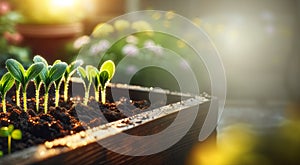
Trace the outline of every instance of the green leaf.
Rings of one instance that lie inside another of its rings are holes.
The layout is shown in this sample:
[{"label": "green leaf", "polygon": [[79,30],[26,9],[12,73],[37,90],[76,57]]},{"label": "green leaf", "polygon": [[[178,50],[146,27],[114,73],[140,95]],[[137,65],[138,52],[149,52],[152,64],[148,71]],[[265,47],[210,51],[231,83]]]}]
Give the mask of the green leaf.
[{"label": "green leaf", "polygon": [[68,66],[66,70],[66,72],[64,76],[66,80],[75,73],[76,69],[83,64],[83,61],[81,60],[77,60],[73,62],[69,65]]},{"label": "green leaf", "polygon": [[44,63],[47,68],[48,64],[46,60],[42,57],[40,55],[36,55],[33,59],[34,63],[40,62]]},{"label": "green leaf", "polygon": [[40,72],[39,76],[42,81],[47,85],[49,85],[47,80],[48,76],[48,67],[44,67],[44,69]]},{"label": "green leaf", "polygon": [[109,77],[109,73],[105,70],[101,72],[100,73],[99,78],[102,89],[104,89],[106,85],[107,81],[108,83]]},{"label": "green leaf", "polygon": [[30,66],[26,72],[26,75],[25,82],[26,80],[25,84],[26,83],[32,79],[33,79],[39,75],[41,71],[45,68],[45,65],[41,62],[37,62],[39,63],[35,63]]},{"label": "green leaf", "polygon": [[91,65],[87,65],[86,67],[86,71],[88,75],[88,79],[89,81],[93,81],[94,78],[97,77],[98,73],[97,67],[96,69],[95,67]]},{"label": "green leaf", "polygon": [[24,83],[25,76],[24,78],[25,72],[24,67],[17,61],[13,59],[8,59],[6,62],[6,66],[8,70],[14,78],[18,81],[22,83]]},{"label": "green leaf", "polygon": [[67,66],[68,65],[64,62],[60,62],[62,63],[58,63],[54,65],[50,68],[49,74],[48,76],[51,82],[53,82],[61,77],[65,73]]},{"label": "green leaf", "polygon": [[55,81],[56,88],[57,86],[58,88],[57,84],[58,86],[62,81],[64,77],[63,76],[63,75]]},{"label": "green leaf", "polygon": [[14,129],[14,127],[11,123],[8,127],[9,134],[11,134]]},{"label": "green leaf", "polygon": [[[54,83],[57,89],[58,88],[60,87],[58,86],[63,79],[64,78],[64,74],[66,74],[66,70],[63,75],[56,80],[55,81]],[[57,60],[52,64],[54,65],[59,63],[63,63],[62,62],[61,60]],[[67,68],[66,67],[66,69],[67,69]]]},{"label": "green leaf", "polygon": [[0,136],[3,137],[8,137],[10,135],[8,127],[1,127],[0,130]]},{"label": "green leaf", "polygon": [[74,72],[77,68],[83,64],[83,61],[81,60],[77,60],[73,62],[68,66],[67,71],[70,75],[71,72]]},{"label": "green leaf", "polygon": [[82,67],[78,67],[78,72],[79,76],[83,79],[87,79],[87,77],[86,70]]},{"label": "green leaf", "polygon": [[34,78],[34,81],[37,88],[38,86],[42,81],[41,77],[39,76],[38,76]]},{"label": "green leaf", "polygon": [[4,95],[4,93],[6,93],[13,87],[14,83],[14,79],[8,71],[6,74],[4,74],[0,81],[0,90],[2,95]]},{"label": "green leaf", "polygon": [[97,68],[93,67],[94,68],[91,72],[90,75],[93,83],[96,89],[99,87],[100,83],[99,74],[100,76],[99,70],[98,72]]},{"label": "green leaf", "polygon": [[3,155],[3,151],[0,151],[0,157],[4,156]]},{"label": "green leaf", "polygon": [[63,62],[61,60],[55,60],[53,64],[53,65]]},{"label": "green leaf", "polygon": [[21,140],[22,138],[22,134],[21,130],[17,129],[13,130],[13,131],[11,135],[11,137],[15,140]]},{"label": "green leaf", "polygon": [[115,65],[113,61],[112,60],[108,60],[106,61],[102,64],[100,68],[100,72],[104,71],[105,70],[108,72],[109,76],[109,78],[107,79],[111,80],[114,75],[115,71]]}]

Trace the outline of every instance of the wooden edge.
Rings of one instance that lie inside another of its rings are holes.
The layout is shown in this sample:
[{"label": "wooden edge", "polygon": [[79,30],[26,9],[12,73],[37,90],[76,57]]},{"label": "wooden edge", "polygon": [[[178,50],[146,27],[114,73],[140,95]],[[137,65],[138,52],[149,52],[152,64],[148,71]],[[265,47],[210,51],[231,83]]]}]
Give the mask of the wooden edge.
[{"label": "wooden edge", "polygon": [[[206,97],[200,96],[194,96],[194,97],[158,108],[139,114],[123,119],[113,122],[101,125],[97,127],[91,128],[73,135],[66,136],[62,138],[56,139],[50,142],[31,147],[4,157],[0,160],[0,164],[31,164],[39,162],[51,157],[57,156],[61,154],[66,153],[71,150],[86,146],[89,144],[99,141],[118,134],[119,133],[138,127],[150,122],[178,112],[185,109],[189,107],[196,106],[210,101],[210,99]],[[130,90],[147,91],[162,92],[167,93],[173,95],[188,96],[192,96],[189,94],[183,94],[175,92],[173,93],[169,91],[165,90],[142,87],[123,84],[110,84],[111,87],[132,89]]]}]

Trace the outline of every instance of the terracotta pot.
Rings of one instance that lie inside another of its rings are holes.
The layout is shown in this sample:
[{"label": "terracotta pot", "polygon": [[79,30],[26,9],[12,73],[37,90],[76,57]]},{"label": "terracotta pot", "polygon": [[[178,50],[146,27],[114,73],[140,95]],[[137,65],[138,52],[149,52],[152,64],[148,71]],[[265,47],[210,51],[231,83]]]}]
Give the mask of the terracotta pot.
[{"label": "terracotta pot", "polygon": [[28,46],[32,49],[32,54],[34,55],[38,54],[43,56],[45,59],[51,63],[57,59],[60,59],[66,61],[70,61],[71,55],[66,52],[66,45],[74,41],[77,37],[81,35],[83,31],[83,25],[80,23],[73,23],[69,24],[57,24],[49,25],[21,24],[17,26],[17,30],[24,36],[24,40],[23,45]]},{"label": "terracotta pot", "polygon": [[[118,84],[113,84],[108,87],[108,91],[107,99],[111,100],[114,93],[121,96],[129,91],[130,97],[133,100],[149,99],[152,95],[166,95],[167,105],[130,117],[93,128],[80,133],[68,136],[61,139],[54,140],[51,144],[57,144],[50,147],[46,144],[31,147],[22,151],[11,154],[0,159],[0,164],[91,164],[109,164],[113,165],[118,164],[184,164],[194,145],[202,145],[206,143],[216,144],[215,131],[209,137],[209,138],[202,142],[198,142],[198,135],[203,125],[209,109],[211,99],[203,96],[195,96],[187,94],[176,93],[165,90]],[[138,143],[129,137],[123,138],[123,132],[130,135],[141,136],[152,135],[160,132],[172,124],[180,112],[184,112],[184,116],[195,112],[195,109],[197,113],[196,118],[192,125],[185,135],[176,143],[169,148],[161,152],[144,156],[128,156],[111,151],[108,147],[113,147],[121,150],[126,153],[130,153],[139,148],[146,152],[151,146],[155,146],[159,147],[172,138],[169,137],[179,137],[184,128],[184,124],[190,120],[188,118],[175,124],[172,133],[167,135],[160,139],[153,139],[154,142],[140,142]],[[80,88],[80,84],[72,83],[72,88]]]}]

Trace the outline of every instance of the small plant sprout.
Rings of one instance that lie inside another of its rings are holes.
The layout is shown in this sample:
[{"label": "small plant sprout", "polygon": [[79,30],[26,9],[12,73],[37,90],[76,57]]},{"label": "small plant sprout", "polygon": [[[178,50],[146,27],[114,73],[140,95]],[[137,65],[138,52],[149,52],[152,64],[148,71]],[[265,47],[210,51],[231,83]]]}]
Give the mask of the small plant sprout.
[{"label": "small plant sprout", "polygon": [[[59,104],[59,100],[60,94],[59,96],[60,88],[63,78],[63,75],[62,76],[58,78],[58,79],[54,81],[55,89],[55,106],[57,107]],[[61,60],[57,60],[52,64],[54,65],[60,63],[62,63]],[[66,72],[62,73],[64,74]]]},{"label": "small plant sprout", "polygon": [[81,78],[83,81],[85,93],[84,100],[84,104],[87,105],[89,97],[89,94],[90,88],[94,78],[97,76],[97,69],[94,67],[90,65],[87,65],[85,70],[83,67],[78,67],[78,73]]},{"label": "small plant sprout", "polygon": [[83,63],[83,61],[81,60],[77,60],[68,65],[65,73],[64,74],[64,101],[66,102],[68,99],[68,88],[69,82],[70,80],[72,75],[74,74],[78,67],[82,65]]},{"label": "small plant sprout", "polygon": [[4,113],[6,113],[6,93],[13,87],[14,83],[14,79],[11,75],[10,73],[5,73],[7,74],[4,74],[0,81],[0,94],[2,97],[2,108]]},{"label": "small plant sprout", "polygon": [[38,63],[32,64],[25,72],[25,70],[21,64],[17,61],[13,59],[8,59],[6,62],[6,66],[11,75],[15,78],[15,80],[19,82],[20,83],[22,87],[23,99],[23,107],[24,111],[27,111],[27,96],[26,92],[27,86],[30,80],[34,79],[35,77],[39,75],[39,74],[43,69],[45,67],[43,63]]},{"label": "small plant sprout", "polygon": [[100,73],[97,68],[94,68],[94,75],[91,75],[94,77],[92,77],[93,79],[92,80],[94,85],[95,93],[95,99],[98,103],[99,102],[100,86],[101,85],[100,82]]},{"label": "small plant sprout", "polygon": [[[42,84],[42,80],[40,76],[36,76],[34,79],[34,83],[36,88],[35,96],[36,104],[36,110],[39,111],[40,97],[40,89]],[[46,60],[42,57],[40,55],[36,55],[33,59],[34,63],[42,62],[45,66],[48,66],[48,64]]]},{"label": "small plant sprout", "polygon": [[17,129],[16,128],[15,130],[13,125],[9,125],[8,127],[1,127],[0,130],[0,136],[3,137],[7,137],[8,139],[8,152],[10,155],[11,151],[11,139],[17,140],[21,140],[22,138],[22,134],[21,130]]},{"label": "small plant sprout", "polygon": [[100,68],[99,79],[101,87],[101,100],[102,104],[105,104],[106,102],[106,87],[107,85],[110,81],[114,75],[115,71],[115,65],[113,61],[109,60],[106,61],[102,64]]},{"label": "small plant sprout", "polygon": [[49,91],[52,84],[53,83],[57,80],[62,77],[67,67],[67,64],[64,62],[61,62],[57,63],[52,66],[47,66],[41,71],[40,76],[40,77],[44,84],[45,89],[44,102],[44,113],[47,113],[48,109],[48,105]]}]

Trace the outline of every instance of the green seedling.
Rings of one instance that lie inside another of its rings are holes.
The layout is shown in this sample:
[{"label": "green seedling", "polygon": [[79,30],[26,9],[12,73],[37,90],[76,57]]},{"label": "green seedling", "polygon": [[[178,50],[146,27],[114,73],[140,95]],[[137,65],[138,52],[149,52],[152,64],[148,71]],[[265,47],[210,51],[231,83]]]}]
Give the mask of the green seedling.
[{"label": "green seedling", "polygon": [[85,70],[83,67],[78,67],[78,73],[81,78],[83,81],[85,93],[84,100],[84,104],[87,105],[89,97],[89,94],[90,88],[94,78],[97,76],[97,69],[94,67],[90,65],[87,65]]},{"label": "green seedling", "polygon": [[81,60],[77,60],[68,65],[65,73],[64,74],[64,101],[67,102],[68,98],[68,88],[69,82],[71,78],[72,75],[74,74],[78,67],[82,65],[83,63],[83,61]]},{"label": "green seedling", "polygon": [[97,68],[94,67],[94,71],[93,69],[94,74],[92,76],[92,81],[94,86],[95,92],[95,99],[98,103],[99,102],[100,86],[100,78],[99,80],[100,76],[99,78],[100,73]]},{"label": "green seedling", "polygon": [[8,139],[8,152],[10,155],[11,151],[11,139],[17,140],[21,140],[22,138],[22,134],[21,130],[17,129],[16,128],[15,130],[13,125],[9,125],[8,127],[1,127],[0,130],[0,136],[3,137],[7,137]]},{"label": "green seedling", "polygon": [[[42,85],[42,80],[40,76],[36,76],[34,80],[34,82],[36,89],[35,94],[36,106],[36,110],[39,111],[40,97],[40,89]],[[42,62],[45,66],[48,66],[48,64],[46,60],[42,57],[40,55],[36,55],[33,59],[34,63]]]},{"label": "green seedling", "polygon": [[105,104],[106,102],[106,89],[107,85],[110,81],[114,75],[115,71],[115,65],[113,61],[109,60],[103,63],[100,68],[99,78],[99,82],[101,89],[101,100],[102,104]]},{"label": "green seedling", "polygon": [[[61,84],[64,77],[65,76],[63,76],[65,72],[64,71],[63,75],[56,80],[54,81],[55,89],[55,106],[57,107],[59,105],[60,89]],[[61,60],[56,60],[53,64],[53,65],[57,64],[62,63]]]},{"label": "green seedling", "polygon": [[7,74],[4,74],[0,81],[0,94],[2,98],[2,108],[4,113],[6,113],[6,95],[9,90],[13,87],[14,83],[14,79],[11,75],[10,73],[5,73]]},{"label": "green seedling", "polygon": [[45,66],[43,63],[38,63],[32,64],[26,71],[24,68],[19,62],[13,59],[8,59],[6,62],[6,66],[11,75],[15,78],[15,80],[19,82],[20,83],[22,87],[23,99],[23,107],[24,111],[27,111],[27,94],[26,92],[29,81],[33,79],[37,76],[38,76]]},{"label": "green seedling", "polygon": [[44,84],[45,89],[44,102],[44,113],[47,113],[48,109],[48,105],[49,93],[50,88],[52,84],[53,83],[58,79],[63,76],[64,73],[66,69],[67,65],[66,63],[62,62],[58,63],[57,63],[52,66],[48,66],[43,69],[40,74],[40,77]]}]

